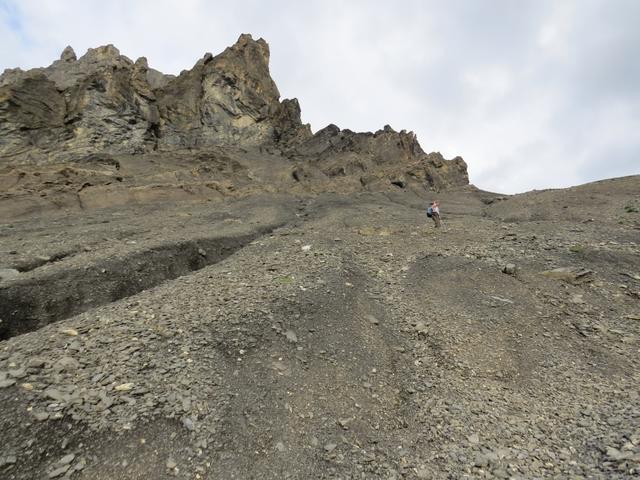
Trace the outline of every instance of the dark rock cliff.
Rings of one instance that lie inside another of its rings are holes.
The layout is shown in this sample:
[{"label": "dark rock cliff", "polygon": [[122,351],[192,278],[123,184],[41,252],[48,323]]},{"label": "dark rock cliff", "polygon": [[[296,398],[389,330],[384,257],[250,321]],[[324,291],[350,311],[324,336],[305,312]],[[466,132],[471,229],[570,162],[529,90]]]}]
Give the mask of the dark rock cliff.
[{"label": "dark rock cliff", "polygon": [[412,181],[436,188],[468,184],[466,164],[460,157],[446,162],[439,153],[425,154],[412,132],[396,132],[388,126],[375,133],[356,133],[331,125],[312,135],[309,125],[302,124],[299,104],[296,99],[280,99],[280,93],[269,72],[269,47],[263,39],[255,40],[243,33],[235,44],[216,56],[208,53],[191,68],[177,76],[165,75],[149,67],[144,56],[133,62],[111,45],[90,49],[79,59],[70,46],[62,52],[61,57],[48,67],[24,71],[17,69],[6,70],[0,77],[0,167],[35,167],[80,162],[92,155],[132,155],[180,152],[205,152],[218,147],[259,149],[282,157],[292,164],[292,178],[301,185],[319,178],[322,183],[348,176],[363,188],[372,189],[380,182],[403,188]]},{"label": "dark rock cliff", "polygon": [[127,154],[231,144],[256,145],[311,136],[310,127],[301,123],[298,103],[294,100],[279,101],[280,94],[268,71],[269,49],[264,40],[253,41],[249,35],[242,35],[236,44],[215,57],[208,53],[191,69],[176,77],[166,76],[149,68],[145,57],[133,62],[111,45],[91,49],[78,60],[70,47],[66,48],[59,59],[50,66],[24,72],[17,69],[5,71],[0,81],[0,158],[11,158],[14,163],[44,163],[70,160],[93,153]]}]

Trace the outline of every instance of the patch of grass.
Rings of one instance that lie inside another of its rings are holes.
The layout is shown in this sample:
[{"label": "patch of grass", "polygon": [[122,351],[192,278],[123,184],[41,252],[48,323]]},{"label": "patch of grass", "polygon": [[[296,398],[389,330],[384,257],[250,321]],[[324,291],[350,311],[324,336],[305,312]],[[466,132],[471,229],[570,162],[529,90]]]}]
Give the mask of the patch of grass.
[{"label": "patch of grass", "polygon": [[582,253],[585,251],[585,247],[581,245],[573,245],[569,247],[569,251],[573,253]]},{"label": "patch of grass", "polygon": [[294,279],[292,276],[283,276],[285,277],[280,277],[276,278],[276,280],[278,283],[288,285],[293,283]]}]

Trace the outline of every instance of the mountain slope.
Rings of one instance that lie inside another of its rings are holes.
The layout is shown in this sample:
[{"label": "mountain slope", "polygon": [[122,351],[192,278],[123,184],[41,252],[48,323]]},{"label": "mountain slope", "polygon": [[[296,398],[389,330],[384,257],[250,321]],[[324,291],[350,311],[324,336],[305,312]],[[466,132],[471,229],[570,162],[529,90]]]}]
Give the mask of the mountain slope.
[{"label": "mountain slope", "polygon": [[[385,127],[374,133],[357,133],[331,125],[313,134],[301,122],[297,100],[282,100],[268,72],[268,46],[245,35],[219,56],[206,55],[191,69],[174,78],[148,68],[145,60],[130,61],[111,46],[94,49],[78,60],[69,47],[52,66],[27,72],[6,71],[0,80],[0,476],[6,480],[56,479],[269,479],[636,478],[640,472],[640,243],[640,176],[613,179],[568,189],[537,191],[511,196],[485,192],[469,185],[465,161],[423,151],[414,134]],[[444,228],[437,230],[424,213],[428,201],[440,200]]]},{"label": "mountain slope", "polygon": [[[3,243],[13,250],[1,258],[24,271],[0,284],[3,305],[16,298],[12,311],[42,322],[37,330],[0,341],[0,423],[5,434],[0,470],[7,479],[39,478],[58,472],[74,478],[411,478],[633,478],[640,462],[638,365],[640,252],[638,242],[638,176],[577,188],[572,193],[581,205],[563,205],[564,190],[557,190],[546,219],[501,221],[497,216],[515,212],[538,193],[509,198],[463,188],[441,193],[445,230],[436,232],[423,214],[424,198],[408,193],[325,194],[295,201],[291,196],[256,197],[209,206],[115,208],[16,221]],[[573,218],[588,207],[590,196],[609,189],[609,217],[577,224]],[[146,282],[163,271],[169,280],[150,288]],[[220,261],[221,245],[236,251]],[[513,274],[501,272],[508,262],[516,266]]]}]

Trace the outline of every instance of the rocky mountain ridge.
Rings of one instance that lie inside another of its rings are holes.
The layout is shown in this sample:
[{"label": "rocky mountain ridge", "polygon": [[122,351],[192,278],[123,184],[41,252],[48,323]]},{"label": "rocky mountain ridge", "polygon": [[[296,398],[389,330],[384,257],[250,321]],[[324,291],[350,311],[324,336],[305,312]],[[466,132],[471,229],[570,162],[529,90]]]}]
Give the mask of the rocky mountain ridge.
[{"label": "rocky mountain ridge", "polygon": [[[208,53],[190,69],[177,76],[165,75],[150,68],[145,57],[132,61],[111,45],[94,48],[78,59],[70,46],[66,48],[59,59],[47,68],[6,70],[0,77],[0,184],[4,193],[0,201],[42,193],[50,198],[50,192],[76,195],[99,184],[127,183],[126,175],[109,167],[129,162],[143,164],[150,154],[179,177],[191,176],[189,182],[154,182],[154,189],[206,190],[212,182],[243,183],[233,172],[211,174],[201,171],[195,176],[185,173],[176,158],[212,157],[224,149],[224,157],[243,165],[252,181],[252,190],[316,192],[329,189],[344,191],[403,188],[437,189],[468,184],[467,165],[459,156],[448,162],[439,153],[425,154],[412,132],[396,132],[388,126],[375,133],[357,133],[330,125],[313,135],[309,126],[302,123],[297,99],[280,99],[280,93],[269,72],[269,47],[264,40],[241,34],[237,42],[217,56]],[[264,167],[265,162],[280,173],[263,183],[253,172]],[[138,175],[136,189],[143,182]]]},{"label": "rocky mountain ridge", "polygon": [[[485,192],[469,185],[465,161],[423,151],[413,133],[385,128],[374,133],[356,133],[331,125],[313,134],[301,121],[297,100],[282,100],[269,74],[267,43],[245,36],[217,57],[206,55],[193,69],[173,78],[149,69],[144,59],[133,62],[108,45],[77,59],[70,48],[52,66],[27,72],[5,71],[0,86],[0,476],[1,480],[63,479],[396,479],[631,479],[640,475],[640,176],[607,180],[568,189],[536,191],[513,196]],[[436,229],[424,210],[437,193],[444,225]]]},{"label": "rocky mountain ridge", "polygon": [[236,44],[215,57],[208,53],[191,69],[174,78],[149,68],[145,57],[131,61],[112,45],[91,49],[78,59],[70,46],[66,48],[59,59],[50,66],[29,71],[9,70],[0,77],[3,129],[3,157],[17,157],[28,163],[69,160],[93,153],[128,154],[182,148],[202,148],[213,145],[242,143],[248,145],[275,142],[298,133],[303,137],[311,135],[309,127],[301,124],[299,108],[295,100],[279,100],[280,94],[268,71],[269,49],[264,40],[253,41],[249,35],[242,35]]}]

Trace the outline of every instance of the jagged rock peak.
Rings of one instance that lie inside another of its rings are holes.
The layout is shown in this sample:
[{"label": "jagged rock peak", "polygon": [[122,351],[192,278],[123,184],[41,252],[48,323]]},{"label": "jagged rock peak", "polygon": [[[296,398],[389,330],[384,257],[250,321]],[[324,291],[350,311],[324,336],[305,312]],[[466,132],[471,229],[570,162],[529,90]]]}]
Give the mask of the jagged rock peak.
[{"label": "jagged rock peak", "polygon": [[226,63],[226,59],[235,59],[231,61],[242,60],[244,64],[258,71],[268,74],[268,70],[270,55],[270,51],[267,42],[263,39],[254,40],[250,34],[241,34],[235,44],[225,49],[222,53],[215,57],[216,63]]},{"label": "jagged rock peak", "polygon": [[[78,60],[70,46],[66,48],[59,59],[48,67],[27,71],[8,71],[0,77],[0,119],[4,137],[0,149],[0,165],[4,162],[41,164],[72,161],[94,154],[126,155],[153,152],[160,153],[228,146],[257,147],[280,152],[292,161],[314,163],[316,171],[328,178],[359,174],[363,186],[370,186],[374,181],[367,172],[378,171],[397,179],[396,185],[407,185],[403,175],[435,187],[468,183],[466,165],[460,158],[448,163],[439,155],[426,155],[413,132],[397,131],[386,125],[378,131],[357,133],[331,124],[313,135],[309,125],[302,123],[300,105],[296,99],[282,99],[269,70],[270,48],[263,39],[254,40],[251,35],[242,34],[235,43],[218,55],[206,54],[189,70],[176,77],[163,74],[149,67],[145,56],[132,61],[112,45],[91,48]],[[298,182],[312,174],[300,171],[295,176]]]},{"label": "jagged rock peak", "polygon": [[[4,127],[6,142],[0,146],[0,159],[18,157],[25,162],[50,162],[96,153],[122,154],[206,147],[217,145],[250,145],[296,144],[311,136],[310,126],[301,123],[299,103],[295,100],[281,100],[279,91],[269,72],[269,47],[263,39],[255,40],[249,34],[242,34],[235,43],[216,56],[208,53],[191,69],[177,77],[165,75],[149,67],[146,58],[140,57],[134,62],[111,44],[89,49],[78,60],[70,47],[48,67],[28,71],[9,71],[0,77],[0,87],[9,86],[4,103],[0,94],[0,124]],[[33,76],[38,76],[38,82],[25,82]]]},{"label": "jagged rock peak", "polygon": [[120,52],[113,44],[109,44],[95,48],[89,48],[86,54],[81,58],[92,59],[99,59],[97,60],[105,59],[116,58],[120,56]]},{"label": "jagged rock peak", "polygon": [[60,58],[60,60],[67,62],[72,62],[77,60],[77,58],[76,54],[74,50],[71,46],[67,46],[62,52]]},{"label": "jagged rock peak", "polygon": [[258,52],[261,54],[264,63],[268,64],[270,57],[270,52],[269,47],[267,43],[264,39],[260,38],[254,41],[251,34],[241,34],[236,42],[233,46],[229,47],[229,49],[240,51],[244,51],[246,50]]},{"label": "jagged rock peak", "polygon": [[144,57],[139,57],[135,62],[135,67],[140,70],[145,71],[149,68],[148,66],[148,62],[147,58],[143,56]]}]

